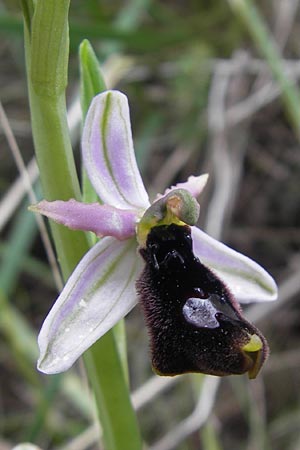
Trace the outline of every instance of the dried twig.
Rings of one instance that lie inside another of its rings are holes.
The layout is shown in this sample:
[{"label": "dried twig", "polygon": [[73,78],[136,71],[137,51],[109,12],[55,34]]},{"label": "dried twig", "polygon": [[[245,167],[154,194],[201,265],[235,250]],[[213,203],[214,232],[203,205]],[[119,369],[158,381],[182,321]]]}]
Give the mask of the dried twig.
[{"label": "dried twig", "polygon": [[230,76],[224,76],[223,65],[218,65],[213,75],[209,97],[208,106],[208,127],[211,132],[210,149],[210,153],[212,158],[213,168],[213,174],[214,188],[212,196],[207,210],[205,230],[212,236],[218,238],[221,236],[221,232],[225,215],[226,207],[230,198],[231,192],[231,184],[233,176],[231,159],[229,153],[227,138],[225,131],[225,106],[226,96],[229,84]]},{"label": "dried twig", "polygon": [[[0,231],[3,229],[24,197],[25,192],[25,188],[23,180],[23,177],[20,173],[17,178],[12,184],[3,197],[2,197],[0,205]],[[32,186],[37,179],[39,174],[38,169],[35,158],[32,158],[28,165],[26,167],[26,171],[31,184]]]},{"label": "dried twig", "polygon": [[[138,410],[142,408],[152,401],[160,394],[184,379],[183,377],[163,377],[153,376],[146,381],[142,386],[132,393],[131,397],[134,408]],[[88,448],[95,443],[98,439],[100,431],[96,423],[87,429],[67,444],[61,447],[61,450],[83,450]]]},{"label": "dried twig", "polygon": [[[0,103],[0,121],[2,125],[3,130],[8,142],[11,151],[21,176],[22,181],[28,194],[29,198],[32,203],[36,203],[37,201],[34,191],[32,187],[30,179],[19,148],[10,127],[9,122],[6,115],[1,102]],[[44,221],[40,215],[36,215],[36,219],[40,232],[48,259],[49,263],[51,267],[55,283],[58,290],[61,290],[63,286],[61,275],[59,270],[54,251],[50,240],[48,234]]]},{"label": "dried twig", "polygon": [[192,414],[169,432],[157,443],[150,447],[150,450],[169,450],[174,449],[190,435],[201,428],[205,423],[210,415],[214,404],[217,391],[220,382],[220,378],[208,376],[205,376],[203,382],[201,392],[196,406]]}]

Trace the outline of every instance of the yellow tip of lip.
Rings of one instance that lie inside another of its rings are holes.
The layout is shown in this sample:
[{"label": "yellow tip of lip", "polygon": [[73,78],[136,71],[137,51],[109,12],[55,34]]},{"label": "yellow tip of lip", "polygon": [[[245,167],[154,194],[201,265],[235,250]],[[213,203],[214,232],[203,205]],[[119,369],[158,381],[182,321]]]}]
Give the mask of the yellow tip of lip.
[{"label": "yellow tip of lip", "polygon": [[255,334],[251,336],[250,340],[242,349],[243,351],[250,352],[256,352],[262,349],[263,347],[263,343],[261,339],[258,335]]},{"label": "yellow tip of lip", "polygon": [[248,375],[250,379],[254,379],[257,375],[260,370],[261,367],[263,362],[263,342],[259,336],[255,334],[251,336],[250,340],[242,349],[248,356],[252,361],[252,365],[250,369],[248,371]]}]

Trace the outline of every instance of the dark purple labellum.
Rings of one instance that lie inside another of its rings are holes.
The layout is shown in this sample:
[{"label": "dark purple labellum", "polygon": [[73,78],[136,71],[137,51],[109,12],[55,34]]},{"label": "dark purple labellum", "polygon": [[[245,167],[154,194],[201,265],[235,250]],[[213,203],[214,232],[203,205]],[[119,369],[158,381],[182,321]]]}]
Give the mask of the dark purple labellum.
[{"label": "dark purple labellum", "polygon": [[139,250],[146,263],[144,270],[137,283],[137,289],[150,335],[153,368],[158,374],[171,376],[188,372],[198,372],[221,376],[248,372],[250,378],[255,378],[268,354],[268,345],[259,330],[243,318],[240,308],[223,282],[210,270],[200,262],[193,252],[190,227],[171,224],[152,228],[148,236],[145,248]]}]

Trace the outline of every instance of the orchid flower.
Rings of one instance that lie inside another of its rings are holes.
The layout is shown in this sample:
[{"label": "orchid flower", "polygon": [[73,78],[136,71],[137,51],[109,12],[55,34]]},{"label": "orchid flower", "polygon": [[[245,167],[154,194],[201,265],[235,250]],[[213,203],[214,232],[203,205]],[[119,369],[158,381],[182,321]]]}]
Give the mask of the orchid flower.
[{"label": "orchid flower", "polygon": [[[44,322],[38,338],[40,353],[38,364],[39,370],[48,374],[61,372],[70,368],[83,352],[110,329],[134,307],[137,302],[136,280],[140,296],[145,294],[142,285],[146,280],[140,277],[147,263],[143,250],[147,248],[150,231],[158,226],[183,226],[190,231],[194,254],[211,272],[215,278],[225,285],[237,302],[243,303],[275,300],[277,296],[277,287],[271,276],[255,262],[214,239],[195,226],[199,213],[199,206],[196,199],[201,193],[207,181],[207,175],[191,176],[188,180],[169,189],[151,204],[141,178],[134,155],[128,103],[125,95],[117,91],[108,91],[94,97],[87,115],[82,136],[82,155],[84,165],[90,180],[99,198],[99,203],[86,204],[73,200],[48,202],[44,200],[30,208],[70,228],[94,232],[100,239],[79,262]],[[253,349],[258,342],[249,338],[244,347]],[[249,334],[256,336],[261,345],[260,335],[250,330]],[[239,306],[234,303],[233,308],[239,312]],[[215,326],[216,319],[211,318],[211,322]],[[194,320],[189,316],[190,323]]]}]

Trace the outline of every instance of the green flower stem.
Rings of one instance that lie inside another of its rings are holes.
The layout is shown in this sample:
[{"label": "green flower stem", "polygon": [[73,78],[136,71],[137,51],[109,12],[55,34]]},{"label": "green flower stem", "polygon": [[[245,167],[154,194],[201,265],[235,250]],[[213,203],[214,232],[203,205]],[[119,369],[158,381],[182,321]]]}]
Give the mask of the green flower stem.
[{"label": "green flower stem", "polygon": [[268,63],[272,72],[274,78],[277,82],[282,92],[282,98],[292,125],[299,140],[300,137],[300,95],[298,90],[286,75],[284,69],[279,52],[273,42],[273,39],[267,27],[254,4],[252,0],[228,0],[228,2],[236,14],[243,20],[247,27],[260,52],[264,56]]},{"label": "green flower stem", "polygon": [[[34,141],[44,195],[48,201],[57,199],[66,200],[71,198],[80,199],[79,185],[72,154],[70,144],[66,119],[65,103],[61,96],[52,98],[38,96],[31,87],[29,90],[30,94],[31,118]],[[86,252],[88,248],[88,242],[86,236],[81,232],[69,230],[63,226],[51,223],[51,227],[55,244],[56,250],[64,278],[66,280],[77,264],[79,260]]]},{"label": "green flower stem", "polygon": [[[101,340],[97,342],[85,356],[86,365],[89,371],[93,375],[91,379],[96,395],[97,408],[103,430],[103,438],[107,448],[112,449],[137,450],[141,449],[142,445],[137,422],[131,403],[128,387],[128,371],[126,355],[126,342],[124,321],[120,321],[111,332],[107,333]],[[81,102],[84,117],[93,98],[93,97],[106,89],[97,58],[89,42],[85,39],[80,46],[79,54],[80,58],[81,88]],[[87,177],[83,187],[83,197],[85,201],[96,201],[94,191]]]},{"label": "green flower stem", "polygon": [[142,442],[138,428],[137,421],[131,402],[126,378],[123,373],[122,360],[114,355],[118,355],[118,348],[113,332],[108,332],[84,355],[84,359],[94,390],[98,412],[100,417],[103,433],[103,438],[105,445],[105,450],[142,450]]},{"label": "green flower stem", "polygon": [[[25,43],[32,128],[37,159],[45,198],[48,200],[73,198],[80,199],[80,190],[73,157],[66,117],[65,92],[67,81],[68,53],[69,46],[68,33],[68,18],[69,0],[36,0],[33,14],[28,12],[31,8],[25,8],[28,2],[23,0],[22,5],[26,15],[25,26]],[[86,353],[87,371],[93,385],[105,440],[105,450],[140,450],[142,446],[136,418],[130,400],[129,393],[113,332],[109,332]],[[65,281],[88,248],[88,239],[84,233],[71,231],[62,226],[51,224],[56,250]]]},{"label": "green flower stem", "polygon": [[[28,76],[28,84],[32,129],[37,160],[39,167],[44,196],[48,200],[60,199],[65,200],[71,198],[80,199],[80,191],[68,129],[66,114],[65,91],[67,80],[68,50],[69,46],[68,35],[68,16],[69,0],[60,1],[50,0],[46,2],[37,0],[33,14],[30,18],[27,13],[24,26],[25,34],[25,41],[26,61]],[[88,246],[87,239],[84,233],[71,231],[60,225],[51,223],[51,227],[58,257],[64,278],[67,279],[79,260],[87,250]]]}]

